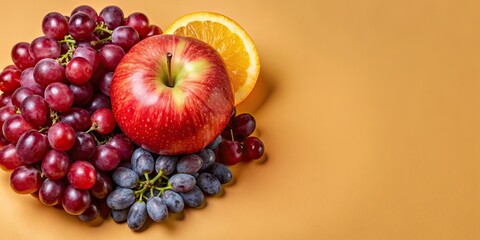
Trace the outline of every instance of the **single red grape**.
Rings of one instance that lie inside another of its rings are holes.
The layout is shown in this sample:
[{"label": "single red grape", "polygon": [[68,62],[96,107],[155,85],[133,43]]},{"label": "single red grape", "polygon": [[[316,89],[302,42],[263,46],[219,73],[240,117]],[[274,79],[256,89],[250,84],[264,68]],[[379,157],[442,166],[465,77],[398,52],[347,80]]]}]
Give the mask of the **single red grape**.
[{"label": "single red grape", "polygon": [[126,52],[137,43],[140,39],[139,35],[136,30],[131,27],[127,26],[122,26],[117,28],[116,27],[113,31],[112,36],[112,43],[121,47]]},{"label": "single red grape", "polygon": [[18,140],[21,136],[22,135],[29,130],[33,129],[33,127],[19,114],[15,114],[15,115],[10,116],[4,123],[2,127],[3,135],[6,139],[12,143],[17,143]]},{"label": "single red grape", "polygon": [[91,202],[91,197],[88,191],[84,190],[81,190],[77,189],[70,185],[68,185],[65,189],[63,194],[62,201],[62,205],[65,211],[70,214],[73,215],[79,215],[83,213],[89,206]]},{"label": "single red grape", "polygon": [[61,121],[66,123],[70,125],[76,131],[85,131],[87,130],[92,126],[91,117],[88,111],[82,108],[71,108],[71,109],[61,114]]},{"label": "single red grape", "polygon": [[12,103],[15,107],[20,108],[21,106],[22,101],[28,96],[36,94],[34,91],[28,88],[24,87],[19,87],[13,92],[11,101]]},{"label": "single red grape", "polygon": [[97,110],[101,108],[107,108],[111,109],[111,105],[110,98],[103,94],[99,93],[96,94],[95,93],[91,101],[87,104],[85,109],[87,109],[91,114]]},{"label": "single red grape", "polygon": [[60,203],[62,198],[63,192],[65,188],[65,183],[60,180],[56,180],[58,181],[46,179],[43,183],[38,192],[40,202],[47,206],[54,206]]},{"label": "single red grape", "polygon": [[102,221],[103,223],[103,219],[100,215],[100,211],[99,208],[95,205],[94,204],[90,204],[89,206],[82,214],[78,215],[78,218],[83,222],[89,223],[95,225],[93,226],[100,224]]},{"label": "single red grape", "polygon": [[256,122],[253,116],[247,113],[242,113],[244,114],[236,115],[231,124],[231,128],[232,128],[235,140],[242,141],[253,133],[256,127]]},{"label": "single red grape", "polygon": [[41,96],[37,95],[30,95],[23,100],[20,108],[22,117],[33,127],[39,127],[47,125],[50,120],[49,116],[50,114],[50,110],[46,101]]},{"label": "single red grape", "polygon": [[145,14],[137,12],[130,14],[125,20],[125,25],[134,28],[142,38],[148,34],[149,30],[149,20]]},{"label": "single red grape", "polygon": [[21,73],[19,70],[9,69],[5,69],[7,70],[3,70],[0,74],[0,91],[8,93],[13,93],[19,86],[20,88],[20,79]]},{"label": "single red grape", "polygon": [[246,139],[243,143],[244,160],[249,160],[258,159],[263,156],[264,152],[265,151],[263,142],[258,138],[253,136],[251,136]]},{"label": "single red grape", "polygon": [[79,160],[89,160],[92,156],[95,151],[96,147],[96,143],[92,135],[84,132],[78,131],[80,132],[76,132],[76,138],[75,142],[73,146],[68,153],[72,161]]},{"label": "single red grape", "polygon": [[95,70],[99,67],[100,63],[100,59],[99,58],[96,50],[91,47],[87,46],[78,46],[75,50],[72,55],[72,59],[74,58],[81,57],[86,59],[92,65],[94,70]]},{"label": "single red grape", "polygon": [[23,88],[24,87],[28,88],[32,90],[38,95],[43,95],[45,87],[41,86],[39,83],[38,84],[34,78],[34,67],[30,67],[22,71],[20,78],[20,84]]},{"label": "single red grape", "polygon": [[17,65],[11,64],[3,68],[3,70],[10,70],[8,69],[12,70],[21,71],[21,69],[16,66]]},{"label": "single red grape", "polygon": [[102,77],[99,83],[99,88],[101,92],[107,96],[110,96],[110,92],[111,82],[113,78],[113,72],[108,72],[104,74],[103,79]]},{"label": "single red grape", "polygon": [[0,96],[0,107],[7,106],[13,106],[12,102],[11,101],[12,93],[2,93]]},{"label": "single red grape", "polygon": [[55,150],[56,149],[52,149],[47,152],[47,153],[44,158],[41,165],[41,169],[44,175],[49,179],[54,180],[58,180],[63,178],[67,173],[69,169],[70,160],[67,154],[61,151]]},{"label": "single red grape", "polygon": [[119,154],[120,154],[122,161],[129,161],[134,149],[130,140],[123,134],[117,134],[105,144],[116,149]]},{"label": "single red grape", "polygon": [[91,117],[92,125],[96,126],[95,127],[95,131],[96,131],[101,134],[107,134],[111,132],[115,129],[116,124],[114,116],[112,110],[108,108],[100,108],[93,113]]},{"label": "single red grape", "polygon": [[12,173],[10,177],[10,186],[12,190],[19,194],[30,194],[36,192],[41,186],[43,181],[39,170],[31,166],[18,166]]},{"label": "single red grape", "polygon": [[70,15],[72,16],[78,12],[81,12],[87,14],[93,21],[97,22],[98,18],[98,15],[96,11],[90,6],[86,5],[82,5],[77,7],[73,10],[72,11]]},{"label": "single red grape", "polygon": [[218,148],[218,154],[220,162],[226,165],[234,165],[240,162],[243,158],[243,152],[242,147],[240,143],[236,141],[224,140],[225,141],[221,142]]},{"label": "single red grape", "polygon": [[97,170],[96,181],[93,187],[89,190],[91,195],[96,198],[99,199],[105,199],[109,195],[112,190],[112,183],[109,176],[105,173],[98,171]]},{"label": "single red grape", "polygon": [[68,24],[67,20],[64,15],[61,14],[57,12],[50,12],[43,18],[42,25],[42,30],[45,36],[50,37],[56,40],[62,40],[64,37],[68,32]]},{"label": "single red grape", "polygon": [[81,85],[87,83],[91,77],[93,73],[93,65],[86,59],[82,57],[73,57],[67,65],[65,69],[65,74],[68,80],[72,83],[77,85]]},{"label": "single red grape", "polygon": [[[16,114],[16,111],[14,106],[4,106],[0,108],[0,126],[3,126],[3,123],[11,116]],[[3,137],[3,134],[2,135]]]},{"label": "single red grape", "polygon": [[81,107],[88,103],[92,99],[93,95],[93,89],[92,85],[88,82],[86,84],[80,85],[70,84],[69,87],[71,90],[74,96],[74,102],[73,106],[77,107]]},{"label": "single red grape", "polygon": [[59,112],[64,112],[70,109],[74,102],[74,95],[70,88],[65,84],[60,82],[56,82],[48,85],[45,90],[44,96],[46,101],[50,107],[52,109]]},{"label": "single red grape", "polygon": [[30,44],[26,42],[21,42],[16,44],[15,44],[13,48],[12,47],[11,56],[12,60],[15,65],[22,70],[32,67],[35,65],[35,61],[33,57],[31,56],[29,48],[30,48]]},{"label": "single red grape", "polygon": [[147,34],[140,36],[143,38],[152,37],[150,36],[159,35],[163,33],[163,32],[160,27],[159,27],[155,25],[150,25],[149,30],[147,33]]},{"label": "single red grape", "polygon": [[114,71],[116,67],[125,54],[125,52],[122,47],[113,44],[109,44],[104,46],[100,49],[99,56],[100,60],[103,66],[109,71]]},{"label": "single red grape", "polygon": [[35,80],[40,86],[45,87],[54,82],[62,82],[64,79],[65,75],[65,71],[58,61],[57,61],[53,59],[47,58],[39,61],[35,66],[33,72],[33,76]]},{"label": "single red grape", "polygon": [[107,145],[102,145],[98,146],[95,152],[92,157],[92,161],[94,165],[98,170],[105,171],[110,171],[117,167],[121,160],[121,156],[120,155],[115,148],[112,147]]},{"label": "single red grape", "polygon": [[9,144],[0,149],[0,166],[3,170],[8,171],[14,170],[16,168],[22,165],[24,165],[23,164],[18,157],[16,153],[16,148],[14,144]]},{"label": "single red grape", "polygon": [[20,160],[26,165],[35,163],[41,161],[47,153],[49,149],[49,144],[46,135],[35,130],[29,130],[20,137],[16,145],[17,154]]},{"label": "single red grape", "polygon": [[67,151],[72,147],[75,142],[75,132],[73,128],[68,124],[63,122],[58,122],[49,128],[47,136],[50,144],[54,149],[61,151]]},{"label": "single red grape", "polygon": [[101,10],[99,16],[110,30],[114,29],[124,24],[124,14],[123,12],[119,7],[115,6],[108,6]]},{"label": "single red grape", "polygon": [[29,50],[31,55],[35,61],[36,62],[37,62],[42,59],[46,58],[55,59],[59,57],[60,55],[61,50],[60,45],[56,40],[50,37],[45,36],[41,36],[33,40],[30,45]]},{"label": "single red grape", "polygon": [[69,20],[68,25],[68,30],[69,32],[75,40],[82,40],[87,38],[91,35],[92,35],[95,29],[95,22],[90,16],[85,13],[81,12],[76,12],[78,13],[73,14]]},{"label": "single red grape", "polygon": [[85,190],[92,188],[96,181],[96,171],[93,165],[88,162],[84,161],[74,161],[70,166],[67,176],[68,180],[72,186],[78,189]]}]

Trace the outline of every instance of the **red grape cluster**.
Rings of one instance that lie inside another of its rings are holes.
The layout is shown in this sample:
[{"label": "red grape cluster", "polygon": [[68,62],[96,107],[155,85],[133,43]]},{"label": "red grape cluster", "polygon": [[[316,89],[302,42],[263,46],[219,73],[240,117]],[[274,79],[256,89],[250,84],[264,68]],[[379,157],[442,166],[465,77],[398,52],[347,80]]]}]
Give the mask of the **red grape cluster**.
[{"label": "red grape cluster", "polygon": [[143,13],[133,13],[125,18],[122,10],[115,6],[107,6],[98,14],[92,7],[84,5],[74,9],[69,17],[56,12],[49,13],[43,18],[42,27],[44,35],[35,39],[31,43],[23,42],[18,43],[12,48],[11,56],[14,64],[6,67],[0,74],[0,88],[2,92],[0,104],[0,125],[2,129],[0,136],[0,165],[4,170],[11,171],[10,184],[14,191],[21,194],[34,194],[46,206],[62,206],[65,211],[73,215],[78,215],[82,221],[91,221],[98,217],[112,188],[110,173],[124,160],[129,161],[134,148],[128,138],[118,129],[112,112],[109,96],[110,86],[114,70],[127,51],[143,38],[163,33],[159,27],[150,24],[148,19]]},{"label": "red grape cluster", "polygon": [[222,133],[222,138],[216,140],[219,142],[218,148],[216,149],[218,161],[226,165],[234,165],[242,161],[247,162],[252,160],[259,159],[263,156],[265,150],[263,142],[257,137],[251,136],[256,128],[256,122],[253,116],[247,113],[236,115],[236,111],[234,110],[229,124]]}]

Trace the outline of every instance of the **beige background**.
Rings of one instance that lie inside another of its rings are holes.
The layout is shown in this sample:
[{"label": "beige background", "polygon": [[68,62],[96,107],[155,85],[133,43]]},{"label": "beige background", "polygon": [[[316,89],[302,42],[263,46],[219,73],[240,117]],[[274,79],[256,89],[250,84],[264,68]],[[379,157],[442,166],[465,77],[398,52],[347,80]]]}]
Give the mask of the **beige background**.
[{"label": "beige background", "polygon": [[153,23],[165,28],[176,18],[187,13],[204,10],[220,12],[236,20],[246,29],[257,44],[262,62],[261,79],[255,93],[240,109],[254,113],[268,152],[268,161],[263,164],[254,163],[235,167],[236,184],[226,187],[226,195],[208,199],[208,206],[200,210],[188,210],[183,220],[171,220],[166,224],[155,224],[142,233],[133,233],[124,225],[114,224],[111,220],[96,228],[90,227],[55,209],[44,207],[31,197],[14,194],[8,186],[8,173],[0,173],[0,237],[4,239],[134,239],[276,239],[480,239],[480,129],[480,4],[476,1],[417,0],[397,1],[370,0],[366,1],[326,1],[318,0],[300,1],[256,0],[234,1],[193,0],[171,1],[55,1],[24,0],[3,3],[0,12],[1,34],[0,43],[0,65],[10,64],[10,49],[17,41],[29,41],[41,34],[41,20],[50,10],[68,14],[76,5],[89,4],[99,10],[106,5],[114,3],[122,7],[127,14],[136,11],[144,11]]}]

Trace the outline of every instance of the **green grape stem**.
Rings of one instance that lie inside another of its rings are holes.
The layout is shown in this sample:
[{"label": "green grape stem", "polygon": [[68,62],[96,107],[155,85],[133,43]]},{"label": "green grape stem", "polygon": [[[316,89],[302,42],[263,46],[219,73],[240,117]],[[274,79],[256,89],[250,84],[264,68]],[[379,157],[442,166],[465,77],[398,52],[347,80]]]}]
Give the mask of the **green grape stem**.
[{"label": "green grape stem", "polygon": [[[72,35],[69,34],[65,36],[63,40],[58,41],[59,44],[66,44],[68,47],[68,51],[60,56],[57,60],[62,66],[66,66],[69,62],[70,61],[77,46],[78,45],[76,40],[74,39]],[[111,35],[113,31],[108,29],[104,24],[103,22],[102,22],[95,27],[94,32],[97,33],[102,33],[100,32],[106,33],[111,36],[109,36],[100,40],[91,42],[92,46],[94,46],[98,44],[102,44],[112,40]]]},{"label": "green grape stem", "polygon": [[[153,176],[150,180],[150,177],[148,173],[144,173],[143,178],[145,179],[138,182],[136,190],[134,193],[136,197],[138,202],[142,202],[149,199],[145,196],[145,192],[149,190],[150,196],[150,197],[154,196],[154,190],[158,190],[159,192],[160,193],[156,196],[160,196],[164,193],[163,192],[167,190],[172,189],[172,187],[168,182],[169,178],[164,173],[161,169],[154,178]],[[166,181],[164,183],[164,180],[168,180]]]},{"label": "green grape stem", "polygon": [[146,182],[149,182],[149,178],[148,173],[144,173],[144,176],[146,180]]},{"label": "green grape stem", "polygon": [[145,184],[144,184],[142,188],[134,192],[136,195],[139,194],[144,194],[142,193],[146,191],[145,190],[149,187],[146,187],[149,185]]},{"label": "green grape stem", "polygon": [[61,55],[57,60],[62,66],[66,66],[71,59],[76,48],[77,43],[75,39],[69,34],[70,35],[66,35],[63,40],[58,41],[60,45],[61,44],[63,43],[67,44],[68,48],[69,48],[67,52]]},{"label": "green grape stem", "polygon": [[91,134],[92,135],[95,141],[97,146],[103,145],[104,144],[108,142],[112,137],[108,135],[101,135],[99,134],[101,138],[102,137],[103,141],[102,139],[101,141],[95,132],[91,132],[91,133],[88,131],[89,132],[85,132]]},{"label": "green grape stem", "polygon": [[[163,170],[160,170],[156,176],[152,179],[150,181],[151,184],[155,184],[155,183],[160,177],[164,176],[163,174]],[[147,179],[148,181],[148,178]]]},{"label": "green grape stem", "polygon": [[48,130],[50,128],[48,127],[43,127],[39,129],[38,132],[42,133]]},{"label": "green grape stem", "polygon": [[92,122],[92,126],[85,132],[88,133],[89,133],[97,129],[98,129],[98,124],[94,122],[93,124]]},{"label": "green grape stem", "polygon": [[232,140],[233,141],[235,141],[233,130],[230,126],[229,129],[230,127],[230,132]]},{"label": "green grape stem", "polygon": [[105,25],[104,22],[101,22],[100,24],[96,26],[94,32],[96,33],[103,32],[107,33],[111,35],[113,32],[113,30],[109,30]]},{"label": "green grape stem", "polygon": [[93,46],[95,46],[99,44],[104,44],[111,41],[112,39],[112,37],[110,36],[96,41],[92,41],[91,44]]},{"label": "green grape stem", "polygon": [[52,121],[52,126],[57,123],[60,119],[58,112],[54,111],[55,110],[50,109],[50,118]]},{"label": "green grape stem", "polygon": [[168,186],[162,187],[154,187],[155,189],[160,191],[158,195],[159,196],[160,196],[167,190],[171,190],[172,188],[171,184],[166,185]]},{"label": "green grape stem", "polygon": [[96,33],[107,33],[109,36],[105,38],[101,39],[97,41],[92,41],[90,44],[93,46],[95,46],[99,44],[103,44],[108,42],[112,40],[112,38],[111,36],[113,32],[113,30],[109,30],[104,24],[102,21],[99,25],[97,25],[94,31]]}]

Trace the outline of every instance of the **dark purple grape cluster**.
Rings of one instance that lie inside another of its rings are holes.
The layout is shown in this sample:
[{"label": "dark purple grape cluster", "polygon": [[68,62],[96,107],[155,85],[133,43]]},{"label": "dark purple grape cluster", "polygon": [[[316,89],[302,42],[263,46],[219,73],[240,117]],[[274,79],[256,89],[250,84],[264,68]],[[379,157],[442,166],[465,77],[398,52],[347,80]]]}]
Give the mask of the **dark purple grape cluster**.
[{"label": "dark purple grape cluster", "polygon": [[247,162],[252,160],[259,159],[263,156],[265,149],[263,142],[257,137],[251,136],[256,128],[256,122],[254,117],[250,114],[244,113],[237,115],[235,109],[232,114],[230,122],[221,135],[223,137],[216,140],[219,143],[217,153],[218,161],[228,166],[234,165],[242,161]]},{"label": "dark purple grape cluster", "polygon": [[116,126],[110,102],[110,85],[115,68],[128,50],[142,39],[162,33],[161,29],[157,26],[149,24],[148,18],[142,13],[133,13],[126,17],[118,6],[107,6],[98,14],[92,7],[84,5],[75,8],[68,17],[56,12],[47,13],[42,22],[43,35],[30,42],[20,42],[13,47],[11,53],[13,65],[7,66],[0,74],[0,88],[2,92],[0,100],[0,125],[2,129],[0,136],[0,167],[11,172],[10,185],[16,193],[36,195],[43,204],[50,206],[59,206],[71,215],[78,215],[81,220],[89,222],[97,218],[105,207],[105,200],[112,190],[111,171],[124,161],[129,161],[134,148],[131,142]]},{"label": "dark purple grape cluster", "polygon": [[232,178],[232,174],[228,167],[216,161],[214,150],[219,144],[214,143],[197,153],[177,156],[156,155],[142,148],[137,148],[132,154],[130,163],[123,164],[113,172],[112,177],[116,189],[111,192],[107,199],[107,205],[112,209],[111,216],[118,223],[126,221],[129,228],[136,231],[141,229],[148,219],[158,222],[165,221],[171,213],[181,213],[185,207],[196,208],[201,207],[205,202],[205,196],[218,195],[221,191],[221,185],[230,182]]}]

